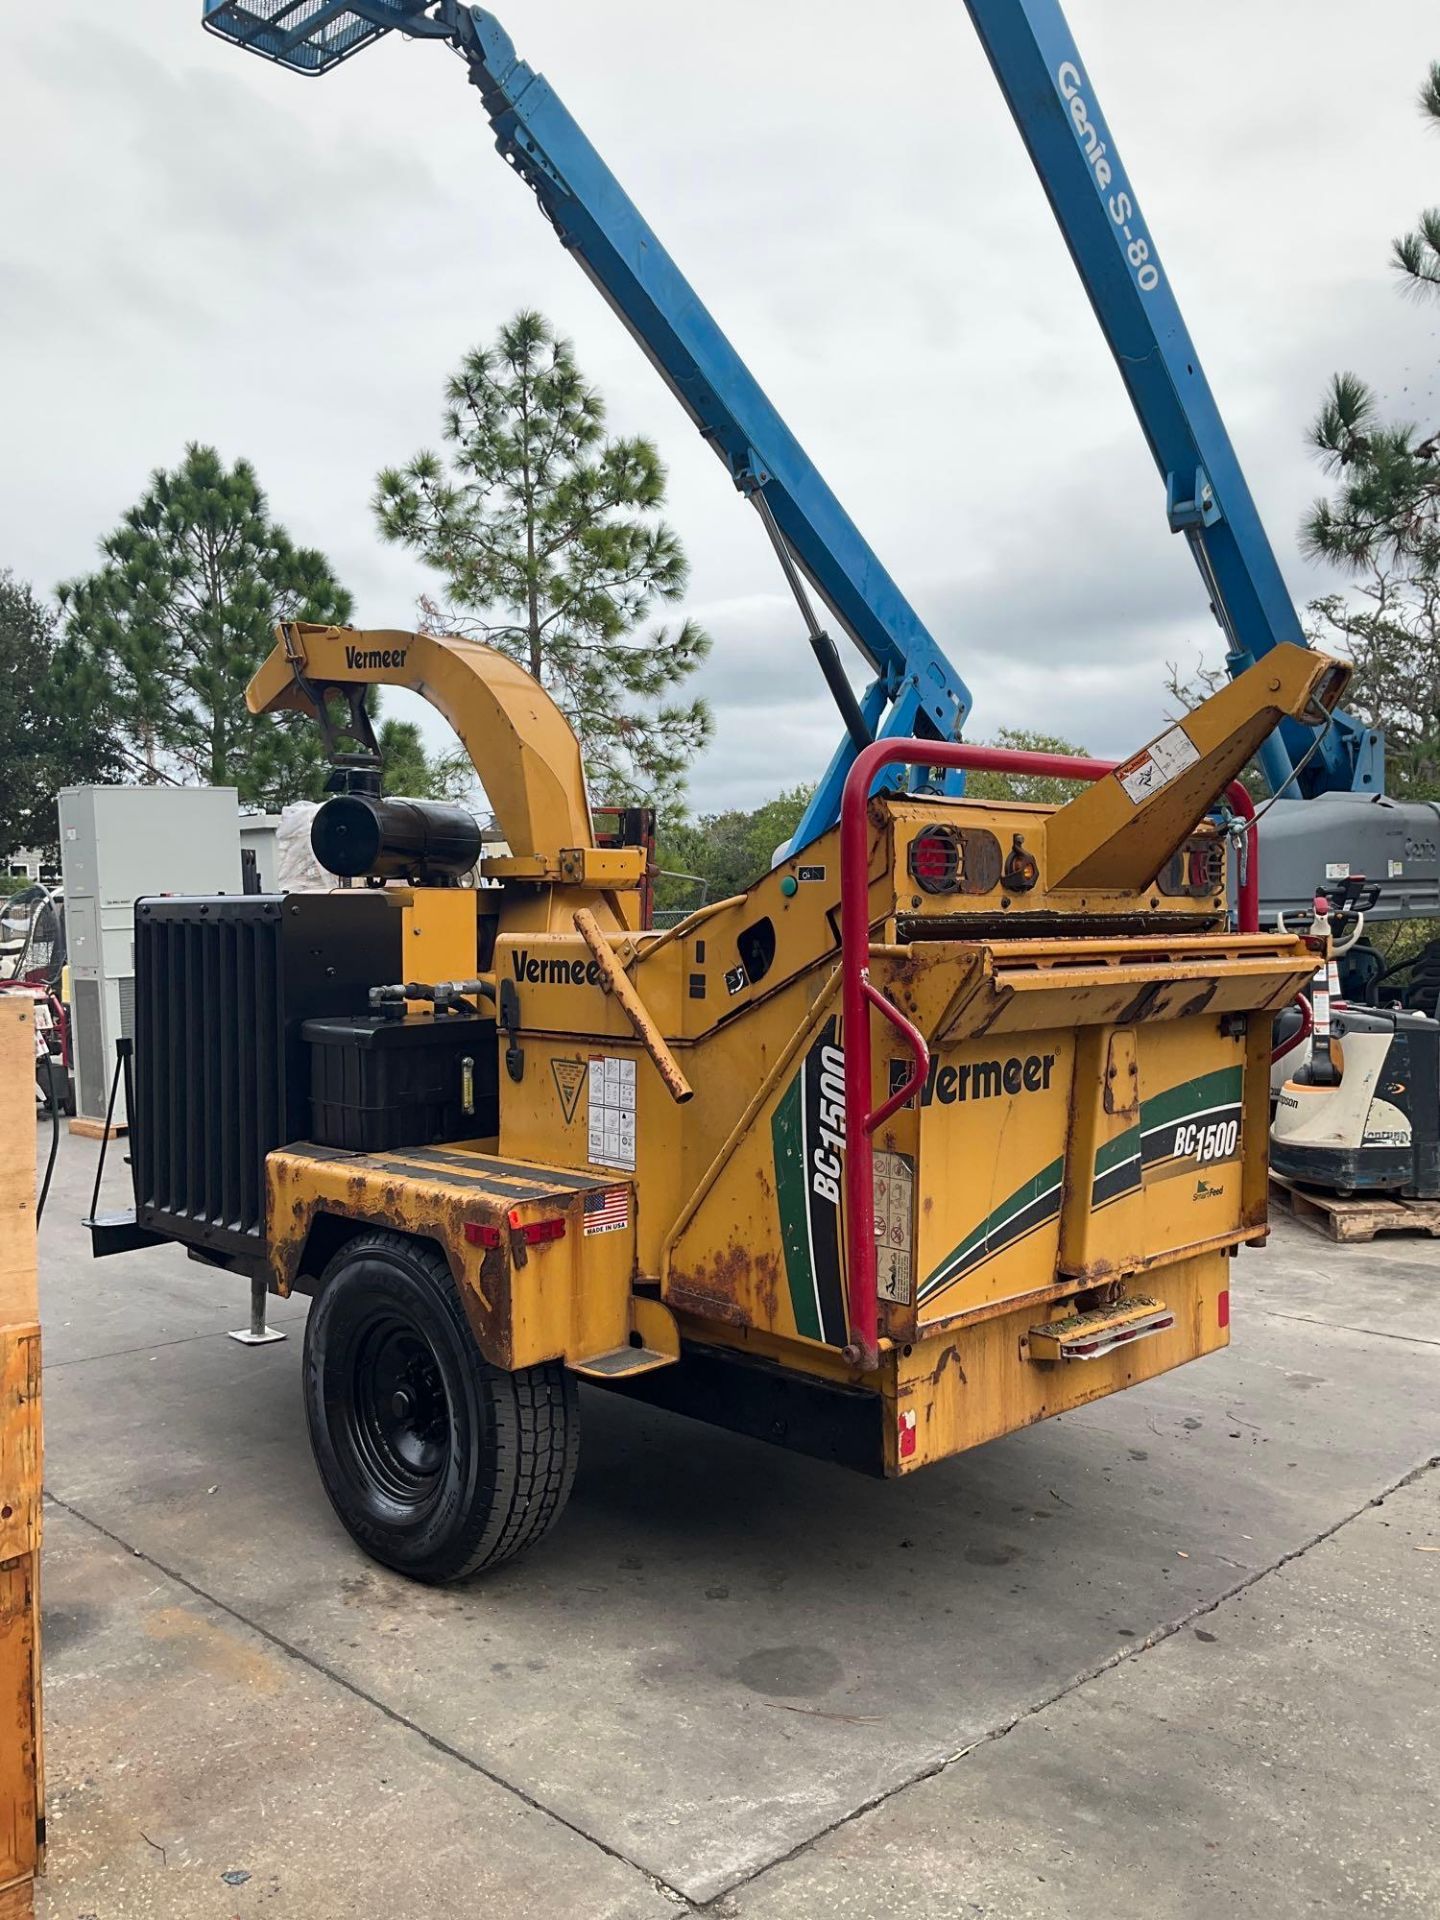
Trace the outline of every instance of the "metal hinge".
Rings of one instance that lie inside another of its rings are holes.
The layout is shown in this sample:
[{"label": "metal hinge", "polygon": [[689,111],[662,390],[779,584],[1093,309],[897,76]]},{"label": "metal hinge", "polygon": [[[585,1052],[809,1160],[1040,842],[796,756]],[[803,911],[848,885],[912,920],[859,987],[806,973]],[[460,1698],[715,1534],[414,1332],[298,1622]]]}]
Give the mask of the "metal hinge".
[{"label": "metal hinge", "polygon": [[1182,482],[1175,473],[1167,474],[1166,491],[1167,518],[1172,531],[1181,531],[1202,526],[1211,527],[1223,517],[1211,483],[1204,470],[1197,468],[1192,480]]}]

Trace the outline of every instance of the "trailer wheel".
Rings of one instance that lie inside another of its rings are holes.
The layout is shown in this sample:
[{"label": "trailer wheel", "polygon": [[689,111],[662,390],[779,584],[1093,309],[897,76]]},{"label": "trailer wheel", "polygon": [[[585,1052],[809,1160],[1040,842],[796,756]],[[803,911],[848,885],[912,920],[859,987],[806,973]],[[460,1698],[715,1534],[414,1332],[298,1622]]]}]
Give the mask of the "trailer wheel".
[{"label": "trailer wheel", "polygon": [[439,1250],[396,1233],[375,1231],[349,1241],[330,1262],[308,1316],[304,1344],[304,1389],[312,1449],[328,1496],[343,1525],[372,1558],[422,1581],[442,1583],[494,1566],[542,1537],[559,1517],[571,1489],[578,1452],[578,1401],[574,1379],[556,1362],[511,1373],[489,1365],[477,1349],[450,1271]]}]

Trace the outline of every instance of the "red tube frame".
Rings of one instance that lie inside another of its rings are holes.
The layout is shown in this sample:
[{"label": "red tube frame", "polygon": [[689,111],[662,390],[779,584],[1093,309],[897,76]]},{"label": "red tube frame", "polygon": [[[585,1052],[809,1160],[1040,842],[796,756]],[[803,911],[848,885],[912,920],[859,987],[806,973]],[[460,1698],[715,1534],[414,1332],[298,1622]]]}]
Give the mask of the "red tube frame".
[{"label": "red tube frame", "polygon": [[1271,1058],[1272,1067],[1311,1037],[1314,1024],[1311,1001],[1304,993],[1297,995],[1293,1003],[1301,1011],[1301,1026],[1297,1032],[1272,1051]]},{"label": "red tube frame", "polygon": [[[872,1134],[922,1086],[929,1069],[929,1050],[923,1035],[875,987],[869,977],[869,859],[867,811],[871,791],[880,772],[891,765],[959,767],[971,771],[997,771],[1094,782],[1113,771],[1118,762],[957,742],[902,739],[874,741],[856,756],[843,789],[840,826],[841,901],[840,911],[846,1124],[845,1190],[850,1340],[843,1357],[866,1371],[878,1366]],[[911,1075],[878,1109],[873,1109],[869,1009],[874,1005],[907,1042],[914,1063]],[[1247,790],[1236,780],[1226,790],[1232,811],[1245,822],[1246,857],[1236,899],[1240,932],[1258,932],[1259,877],[1254,805]]]}]

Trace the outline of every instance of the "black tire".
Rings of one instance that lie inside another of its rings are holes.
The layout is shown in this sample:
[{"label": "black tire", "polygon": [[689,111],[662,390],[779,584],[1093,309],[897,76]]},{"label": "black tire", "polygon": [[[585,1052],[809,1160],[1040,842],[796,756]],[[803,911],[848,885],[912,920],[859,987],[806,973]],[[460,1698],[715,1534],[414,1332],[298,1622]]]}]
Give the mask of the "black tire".
[{"label": "black tire", "polygon": [[450,1270],[437,1248],[395,1233],[374,1230],[347,1243],[328,1266],[306,1322],[303,1374],[307,1417],[314,1456],[330,1502],[357,1544],[378,1561],[424,1582],[444,1583],[496,1565],[543,1537],[564,1509],[574,1477],[580,1440],[575,1379],[557,1362],[510,1373],[487,1363],[475,1344]]}]

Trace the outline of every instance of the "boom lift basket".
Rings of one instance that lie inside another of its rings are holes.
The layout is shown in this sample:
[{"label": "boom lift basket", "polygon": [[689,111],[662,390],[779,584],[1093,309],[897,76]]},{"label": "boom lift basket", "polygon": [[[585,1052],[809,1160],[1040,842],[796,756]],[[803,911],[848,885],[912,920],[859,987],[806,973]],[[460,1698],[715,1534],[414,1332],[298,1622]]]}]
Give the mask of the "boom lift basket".
[{"label": "boom lift basket", "polygon": [[318,76],[394,28],[406,28],[422,12],[427,0],[205,0],[204,24],[207,29],[299,73]]}]

